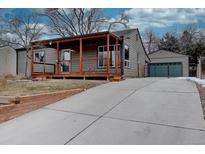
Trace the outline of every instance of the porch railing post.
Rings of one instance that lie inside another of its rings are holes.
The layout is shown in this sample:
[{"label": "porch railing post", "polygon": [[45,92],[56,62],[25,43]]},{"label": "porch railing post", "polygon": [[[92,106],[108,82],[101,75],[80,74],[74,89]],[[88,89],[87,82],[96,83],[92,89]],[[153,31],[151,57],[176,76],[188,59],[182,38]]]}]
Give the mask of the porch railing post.
[{"label": "porch railing post", "polygon": [[82,38],[80,38],[80,72],[82,75],[83,71],[83,59],[82,46]]},{"label": "porch railing post", "polygon": [[106,59],[107,61],[106,66],[107,70],[107,74],[109,74],[110,68],[110,51],[109,47],[110,43],[110,37],[108,33],[107,35],[107,55]]},{"label": "porch railing post", "polygon": [[[57,68],[55,69],[57,72],[58,75],[60,72],[60,53],[59,46],[59,42],[57,42],[57,66],[56,64]],[[55,72],[54,71],[54,73],[55,73]]]},{"label": "porch railing post", "polygon": [[43,73],[44,75],[46,71],[45,68],[45,61],[43,64]]}]

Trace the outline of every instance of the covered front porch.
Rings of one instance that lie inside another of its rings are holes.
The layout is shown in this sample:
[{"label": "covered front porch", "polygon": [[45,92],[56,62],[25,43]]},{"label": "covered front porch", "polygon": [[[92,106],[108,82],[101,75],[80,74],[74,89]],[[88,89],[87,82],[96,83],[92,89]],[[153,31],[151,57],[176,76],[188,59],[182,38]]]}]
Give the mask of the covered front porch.
[{"label": "covered front porch", "polygon": [[44,77],[45,78],[100,78],[105,78],[111,80],[121,80],[123,77],[123,45],[122,47],[123,42],[121,38],[109,32],[103,32],[99,33],[83,35],[65,38],[45,40],[41,41],[33,42],[31,50],[32,50],[32,78]]}]

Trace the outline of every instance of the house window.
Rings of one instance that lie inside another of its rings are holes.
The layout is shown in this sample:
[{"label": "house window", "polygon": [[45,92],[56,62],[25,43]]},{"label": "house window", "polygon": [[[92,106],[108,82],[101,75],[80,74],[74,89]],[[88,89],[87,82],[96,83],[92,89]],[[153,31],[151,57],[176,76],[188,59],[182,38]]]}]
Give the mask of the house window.
[{"label": "house window", "polygon": [[35,62],[45,63],[43,62],[47,61],[45,59],[45,51],[41,50],[43,51],[35,51]]},{"label": "house window", "polygon": [[129,46],[127,45],[125,45],[124,49],[125,47],[125,56],[124,63],[125,67],[130,68],[130,53]]},{"label": "house window", "polygon": [[110,66],[115,67],[115,46],[113,45],[114,46],[110,46]]},{"label": "house window", "polygon": [[98,67],[105,67],[106,65],[106,59],[107,53],[104,48],[106,48],[104,46],[100,46],[99,48],[98,46]]},{"label": "house window", "polygon": [[[107,46],[99,46],[98,49],[98,66],[99,68],[103,68],[106,67],[107,63]],[[111,67],[115,67],[115,45],[111,45],[109,46],[110,52],[110,65]],[[120,61],[120,48],[118,48],[118,57]]]}]

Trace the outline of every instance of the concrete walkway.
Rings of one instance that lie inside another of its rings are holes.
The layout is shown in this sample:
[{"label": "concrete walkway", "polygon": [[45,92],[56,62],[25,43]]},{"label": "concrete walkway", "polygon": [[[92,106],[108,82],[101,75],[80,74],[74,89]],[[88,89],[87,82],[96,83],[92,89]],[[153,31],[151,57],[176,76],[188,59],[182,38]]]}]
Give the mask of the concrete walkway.
[{"label": "concrete walkway", "polygon": [[143,79],[130,79],[120,82],[114,82],[96,87],[56,103],[4,123],[0,125],[0,144],[205,144],[205,122],[203,118],[200,100],[198,92],[194,83],[183,80],[161,78],[145,78]]}]

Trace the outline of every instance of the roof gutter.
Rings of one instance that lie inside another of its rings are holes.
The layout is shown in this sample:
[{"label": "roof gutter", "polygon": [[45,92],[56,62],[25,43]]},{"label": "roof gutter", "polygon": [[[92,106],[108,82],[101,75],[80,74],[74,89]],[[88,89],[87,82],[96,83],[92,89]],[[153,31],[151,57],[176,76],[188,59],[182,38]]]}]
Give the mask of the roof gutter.
[{"label": "roof gutter", "polygon": [[145,54],[149,60],[151,63],[151,61],[145,49],[141,36],[138,28],[137,27],[137,31],[139,35],[140,40],[142,44],[143,48]]}]

